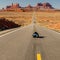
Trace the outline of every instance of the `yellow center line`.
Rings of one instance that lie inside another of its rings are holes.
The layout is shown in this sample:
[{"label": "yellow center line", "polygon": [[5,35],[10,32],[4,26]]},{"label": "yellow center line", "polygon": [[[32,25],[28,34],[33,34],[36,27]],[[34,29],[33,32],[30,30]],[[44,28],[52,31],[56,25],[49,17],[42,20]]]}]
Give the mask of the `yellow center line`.
[{"label": "yellow center line", "polygon": [[41,54],[38,53],[37,56],[37,60],[41,60]]}]

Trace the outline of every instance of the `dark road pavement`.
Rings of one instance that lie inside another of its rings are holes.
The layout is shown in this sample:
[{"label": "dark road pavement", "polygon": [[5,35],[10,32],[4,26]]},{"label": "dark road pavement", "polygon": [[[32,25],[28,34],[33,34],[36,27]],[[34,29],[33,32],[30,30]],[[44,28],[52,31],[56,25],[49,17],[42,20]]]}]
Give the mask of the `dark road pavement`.
[{"label": "dark road pavement", "polygon": [[[34,28],[33,24],[32,24],[28,26],[23,28],[19,28],[16,30],[10,33],[11,32],[4,34],[6,35],[1,35],[0,38],[0,60],[37,60],[37,56],[36,56],[39,52],[41,54],[41,58],[43,58],[40,60],[60,60],[60,33],[58,33],[54,31],[48,29],[44,27],[40,27],[37,23]],[[33,38],[32,35],[34,31],[37,31],[38,32],[40,36],[44,36],[44,38]]]},{"label": "dark road pavement", "polygon": [[42,60],[60,60],[60,33],[58,33],[54,31],[47,29],[48,28],[38,26],[38,28],[36,25],[36,31],[41,35],[39,36],[44,36],[44,38],[39,38],[37,42],[36,40],[37,45],[39,46],[40,44],[40,49],[42,56]]}]

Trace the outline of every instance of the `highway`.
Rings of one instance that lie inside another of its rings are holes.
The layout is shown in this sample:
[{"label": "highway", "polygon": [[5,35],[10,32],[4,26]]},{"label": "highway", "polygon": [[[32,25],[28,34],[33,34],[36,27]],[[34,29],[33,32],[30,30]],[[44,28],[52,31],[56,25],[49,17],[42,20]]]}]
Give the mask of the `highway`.
[{"label": "highway", "polygon": [[[41,55],[42,55],[42,60],[60,60],[60,33],[57,33],[58,32],[53,31],[43,27],[40,27],[40,26],[38,27],[36,26],[36,30],[40,34],[40,36],[44,36],[44,38],[39,38],[38,41],[36,41],[37,45],[40,46]],[[37,39],[36,40],[37,40]]]},{"label": "highway", "polygon": [[[12,31],[8,33],[1,35],[0,36],[0,60],[40,60],[38,59],[37,58],[37,54],[38,54],[42,55],[40,56],[41,60],[60,60],[60,33],[58,33],[54,31],[48,29],[44,27],[42,27],[37,24],[36,24],[34,29],[34,24],[31,24],[31,25],[21,28],[19,28],[14,31]],[[33,38],[32,35],[34,31],[37,31],[38,32],[40,36],[44,36],[44,38]]]}]

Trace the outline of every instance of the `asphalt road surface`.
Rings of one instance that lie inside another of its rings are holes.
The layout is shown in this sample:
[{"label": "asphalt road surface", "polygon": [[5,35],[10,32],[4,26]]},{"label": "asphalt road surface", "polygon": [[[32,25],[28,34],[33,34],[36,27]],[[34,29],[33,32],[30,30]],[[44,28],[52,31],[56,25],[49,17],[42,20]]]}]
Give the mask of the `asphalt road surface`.
[{"label": "asphalt road surface", "polygon": [[[54,31],[48,29],[44,27],[40,27],[40,26],[36,24],[34,28],[34,24],[32,24],[28,26],[23,28],[18,28],[17,30],[13,31],[10,32],[3,35],[0,35],[0,60],[37,60],[37,54],[39,53],[41,56],[41,60],[60,60],[60,33],[58,33]],[[37,31],[38,32],[40,36],[44,36],[44,38],[33,38],[32,35],[34,31]]]}]

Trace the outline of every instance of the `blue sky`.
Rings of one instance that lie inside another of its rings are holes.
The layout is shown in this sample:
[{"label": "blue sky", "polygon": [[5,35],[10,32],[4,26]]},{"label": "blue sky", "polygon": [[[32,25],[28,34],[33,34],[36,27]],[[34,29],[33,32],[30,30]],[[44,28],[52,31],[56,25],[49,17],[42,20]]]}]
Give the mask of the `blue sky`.
[{"label": "blue sky", "polygon": [[8,5],[11,5],[11,3],[18,3],[22,6],[28,6],[26,5],[31,4],[33,6],[37,4],[35,3],[43,2],[41,3],[45,2],[49,2],[53,7],[60,9],[60,0],[0,0],[0,9],[3,8],[4,8]]}]

